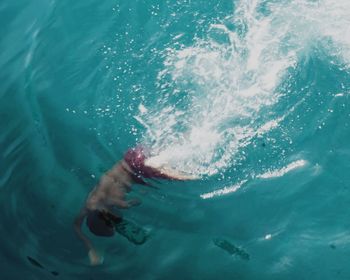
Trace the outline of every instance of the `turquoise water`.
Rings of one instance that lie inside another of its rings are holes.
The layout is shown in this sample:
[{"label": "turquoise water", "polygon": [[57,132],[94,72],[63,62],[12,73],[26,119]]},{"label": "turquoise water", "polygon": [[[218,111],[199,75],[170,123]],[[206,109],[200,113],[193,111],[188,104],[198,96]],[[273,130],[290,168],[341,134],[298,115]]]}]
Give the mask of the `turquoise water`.
[{"label": "turquoise water", "polygon": [[[249,1],[185,1],[62,1],[26,0],[8,1],[0,2],[0,119],[2,131],[0,135],[0,197],[2,206],[0,251],[1,279],[161,279],[349,279],[350,237],[349,233],[350,169],[350,98],[350,4],[347,0]],[[150,162],[156,165],[168,164],[177,169],[198,175],[202,179],[192,182],[157,182],[158,189],[147,189],[136,185],[132,194],[143,200],[140,206],[124,211],[124,216],[149,232],[150,237],[145,244],[137,246],[120,236],[105,239],[93,236],[93,242],[104,257],[103,265],[90,268],[83,244],[74,235],[72,222],[89,192],[102,174],[131,147],[137,143],[148,145],[153,152]]]}]

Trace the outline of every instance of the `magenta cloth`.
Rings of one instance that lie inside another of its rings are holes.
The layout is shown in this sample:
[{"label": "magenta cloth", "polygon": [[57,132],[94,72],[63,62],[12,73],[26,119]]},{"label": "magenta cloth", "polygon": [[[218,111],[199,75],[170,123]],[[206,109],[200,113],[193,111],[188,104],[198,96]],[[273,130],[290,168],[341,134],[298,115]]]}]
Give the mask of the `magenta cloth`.
[{"label": "magenta cloth", "polygon": [[144,147],[140,145],[139,145],[134,148],[129,149],[126,153],[124,157],[124,159],[129,166],[135,174],[135,175],[144,177],[145,178],[154,178],[167,179],[171,179],[170,177],[163,174],[158,170],[154,168],[147,166],[145,166],[145,161],[147,157],[146,152]]}]

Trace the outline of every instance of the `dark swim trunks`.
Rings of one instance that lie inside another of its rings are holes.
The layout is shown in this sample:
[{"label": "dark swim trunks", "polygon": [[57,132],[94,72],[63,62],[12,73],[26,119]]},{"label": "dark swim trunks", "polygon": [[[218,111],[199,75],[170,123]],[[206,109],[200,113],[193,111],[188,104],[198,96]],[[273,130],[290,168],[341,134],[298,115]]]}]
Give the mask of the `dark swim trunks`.
[{"label": "dark swim trunks", "polygon": [[87,216],[86,223],[88,227],[92,233],[98,236],[102,236],[109,237],[114,235],[115,233],[114,229],[114,225],[117,224],[122,221],[122,218],[114,215],[106,211],[94,210],[95,211],[90,211]]},{"label": "dark swim trunks", "polygon": [[130,221],[126,220],[107,211],[102,211],[97,210],[89,212],[86,221],[87,225],[92,233],[97,236],[110,237],[114,236],[115,232],[117,232],[126,238],[131,242],[136,245],[140,245],[146,242],[149,236],[148,232],[141,227]]}]

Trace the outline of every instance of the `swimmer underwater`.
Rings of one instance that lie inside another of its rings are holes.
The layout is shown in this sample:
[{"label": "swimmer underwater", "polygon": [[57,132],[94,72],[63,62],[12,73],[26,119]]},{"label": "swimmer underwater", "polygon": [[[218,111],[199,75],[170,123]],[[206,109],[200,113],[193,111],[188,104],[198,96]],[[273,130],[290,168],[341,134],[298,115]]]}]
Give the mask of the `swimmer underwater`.
[{"label": "swimmer underwater", "polygon": [[115,225],[119,223],[123,220],[120,215],[113,213],[113,209],[117,208],[122,209],[126,209],[140,204],[140,201],[136,199],[127,200],[126,194],[130,192],[133,184],[149,185],[144,179],[190,180],[198,179],[191,175],[181,173],[175,170],[167,168],[155,168],[150,166],[145,163],[146,159],[145,150],[142,146],[138,146],[127,151],[123,159],[118,162],[108,171],[101,177],[99,182],[91,192],[86,200],[85,204],[80,211],[74,222],[74,227],[78,236],[84,243],[88,251],[89,260],[91,265],[97,265],[102,263],[102,259],[97,253],[88,237],[82,231],[81,227],[85,218],[87,226],[92,233],[97,236],[112,237],[115,233]]}]

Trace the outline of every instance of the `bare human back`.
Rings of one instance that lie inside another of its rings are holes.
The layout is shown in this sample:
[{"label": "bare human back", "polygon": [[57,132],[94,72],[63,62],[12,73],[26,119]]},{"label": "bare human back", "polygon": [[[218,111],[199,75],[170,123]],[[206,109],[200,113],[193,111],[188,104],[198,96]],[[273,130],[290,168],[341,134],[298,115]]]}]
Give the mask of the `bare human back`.
[{"label": "bare human back", "polygon": [[116,163],[112,168],[102,175],[99,182],[89,194],[84,204],[74,222],[74,227],[78,237],[83,241],[88,251],[89,260],[91,265],[98,265],[102,263],[102,259],[95,249],[91,241],[82,231],[82,223],[86,217],[86,223],[89,229],[94,235],[99,236],[112,237],[115,233],[115,225],[123,221],[121,216],[112,211],[116,208],[125,209],[141,204],[141,202],[136,199],[127,200],[127,193],[131,192],[133,184],[150,185],[143,179],[149,179],[153,178],[171,180],[194,180],[199,178],[167,167],[156,168],[145,164],[147,158],[143,146],[138,146],[127,151],[123,159]]}]

